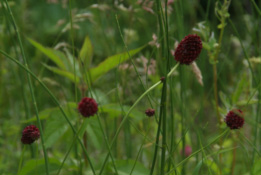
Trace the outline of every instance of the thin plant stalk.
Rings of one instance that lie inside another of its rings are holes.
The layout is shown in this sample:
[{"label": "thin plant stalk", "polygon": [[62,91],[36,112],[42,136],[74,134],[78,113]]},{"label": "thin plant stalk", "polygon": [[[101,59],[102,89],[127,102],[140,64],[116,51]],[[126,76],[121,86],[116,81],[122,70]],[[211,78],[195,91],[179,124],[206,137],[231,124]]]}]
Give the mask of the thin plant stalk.
[{"label": "thin plant stalk", "polygon": [[[111,140],[110,149],[110,151],[114,143],[120,132],[120,131],[124,124],[127,120],[129,116],[129,115],[134,108],[141,100],[142,99],[151,91],[163,82],[160,81],[158,82],[153,85],[142,94],[135,102],[127,112],[120,124],[115,134],[115,137],[114,135],[112,142]],[[106,157],[99,173],[99,175],[101,175],[104,169],[106,163],[107,163],[109,156],[109,152]],[[176,70],[179,65],[179,63],[177,63],[168,74],[168,76],[166,77],[168,77]]]},{"label": "thin plant stalk", "polygon": [[[222,41],[225,27],[225,22],[226,18],[225,16],[221,16],[220,22],[221,20],[221,27],[222,25],[220,32],[218,43],[218,45],[215,56],[214,55],[213,74],[213,82],[214,90],[215,108],[216,114],[219,125],[220,127],[222,123],[222,119],[221,116],[219,112],[219,108],[218,91],[218,84],[217,67],[217,62],[218,58],[221,48]],[[220,175],[222,175],[222,154],[219,154],[219,162],[221,167],[219,168],[220,172]],[[219,144],[222,149],[223,142],[221,138]],[[224,7],[226,3],[230,3],[228,2],[230,1],[224,0]]]},{"label": "thin plant stalk", "polygon": [[[112,164],[114,168],[116,175],[118,175],[119,174],[117,169],[116,166],[111,150],[108,139],[107,135],[106,135],[101,122],[99,113],[97,113],[97,117],[100,129],[101,129],[104,139],[106,143],[106,146],[107,148],[112,161]],[[84,69],[84,72],[87,84],[89,85],[90,93],[90,94],[93,99],[93,93],[94,93],[92,89],[91,84],[88,78],[90,76],[87,71],[88,70]]]},{"label": "thin plant stalk", "polygon": [[146,134],[144,137],[144,138],[140,147],[138,153],[136,157],[135,162],[131,170],[130,175],[132,175],[132,174],[134,170],[139,157],[143,149],[143,147],[147,138],[148,133],[149,135],[150,125],[147,129]]},{"label": "thin plant stalk", "polygon": [[172,173],[172,172],[176,170],[176,168],[177,168],[182,165],[186,162],[192,157],[196,155],[200,152],[208,147],[220,139],[226,134],[229,132],[229,129],[227,129],[224,131],[214,139],[205,146],[194,152],[186,158],[181,161],[181,162],[176,165],[176,167],[171,170],[167,173],[165,174],[168,175]]},{"label": "thin plant stalk", "polygon": [[[120,25],[118,20],[118,16],[116,14],[115,16],[118,27],[119,32],[125,48],[129,57],[134,68],[135,72],[136,73],[141,84],[143,88],[143,90],[146,90],[144,83],[142,81],[137,69],[135,64],[134,63],[132,58],[129,52],[129,50],[124,40],[121,30]],[[151,106],[152,107],[153,107],[151,102],[149,94],[147,96],[150,104]]]},{"label": "thin plant stalk", "polygon": [[[77,79],[76,70],[76,65],[75,54],[74,37],[73,19],[72,14],[72,0],[69,0],[69,13],[70,29],[70,35],[72,47],[73,66],[74,76],[74,80],[75,84],[74,85],[74,89],[75,103],[79,102],[78,101],[77,96],[78,98],[77,92],[77,88],[76,77]],[[75,156],[76,158],[80,157],[78,155],[78,149],[76,144],[75,149]],[[87,166],[87,159],[85,155],[85,163]],[[80,165],[79,167],[79,171],[80,173],[82,169]],[[75,127],[77,128],[77,123]],[[85,140],[84,137],[83,140]],[[78,160],[81,161],[81,160],[82,159]]]},{"label": "thin plant stalk", "polygon": [[[158,154],[159,140],[161,127],[162,117],[159,118],[159,119],[157,131],[156,137],[156,141],[155,145],[153,158],[152,163],[150,170],[150,175],[153,175],[154,170],[156,162],[157,154]],[[161,114],[160,115],[161,117]]]},{"label": "thin plant stalk", "polygon": [[17,174],[19,174],[20,171],[22,167],[23,159],[26,148],[26,147],[24,144],[22,151],[22,153],[20,158],[18,170]]},{"label": "thin plant stalk", "polygon": [[[27,73],[27,77],[29,85],[30,93],[32,98],[33,104],[35,110],[37,121],[41,136],[41,142],[44,154],[45,166],[46,174],[49,175],[48,157],[44,142],[44,136],[41,122],[39,117],[37,104],[34,93],[34,89],[33,87],[31,78],[29,73]],[[19,30],[16,24],[16,22],[12,12],[7,1],[8,0],[5,0],[5,1],[9,14],[11,17],[13,24],[13,26],[15,30],[19,44],[20,49],[22,54],[23,62],[24,60],[25,67],[29,69],[27,59],[25,55],[23,44],[21,39]]]}]

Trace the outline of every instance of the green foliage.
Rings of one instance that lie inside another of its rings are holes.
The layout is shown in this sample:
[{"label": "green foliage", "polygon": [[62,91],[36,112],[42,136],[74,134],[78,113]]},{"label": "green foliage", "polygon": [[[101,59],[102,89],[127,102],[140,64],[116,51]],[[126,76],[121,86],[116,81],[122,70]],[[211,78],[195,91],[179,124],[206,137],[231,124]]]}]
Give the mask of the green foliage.
[{"label": "green foliage", "polygon": [[[45,168],[45,164],[44,159],[34,159],[27,161],[20,172],[19,171],[18,175],[45,175],[46,173]],[[60,163],[57,159],[51,158],[53,159],[49,159],[50,166],[50,170],[48,171],[53,174],[58,170]]]},{"label": "green foliage", "polygon": [[[169,6],[165,6],[165,1],[82,1],[59,1],[55,0],[39,1],[28,0],[24,2],[8,1],[14,16],[17,28],[14,28],[14,22],[4,0],[0,4],[0,135],[0,174],[38,175],[47,174],[43,151],[46,150],[48,157],[49,175],[56,174],[61,167],[61,175],[83,174],[90,175],[99,174],[104,164],[104,170],[101,174],[108,175],[113,174],[124,175],[130,174],[137,175],[149,175],[152,168],[152,162],[155,156],[154,175],[164,172],[168,174],[183,175],[218,174],[243,174],[260,175],[260,162],[261,126],[260,122],[261,108],[261,89],[260,12],[261,2],[252,0],[234,1],[229,0],[209,1],[167,1]],[[180,65],[166,81],[166,86],[159,80],[167,71],[166,67],[172,68],[177,64],[171,53],[175,53],[175,47],[184,36],[195,33],[200,36],[203,44],[202,52],[196,62],[204,82],[203,88],[197,85],[190,66]],[[39,127],[37,120],[37,112],[43,129],[42,138],[30,145],[22,145],[20,140],[24,126],[33,124]],[[231,108],[243,109],[245,120],[244,127],[239,130],[224,132],[227,128],[224,118]],[[82,117],[77,110],[77,105],[82,97],[93,97],[98,102],[98,114],[89,118]],[[216,65],[217,76],[217,102],[214,95],[213,69]],[[191,146],[192,154],[188,157],[182,157],[182,151],[185,145]],[[149,108],[155,108],[155,116],[147,117],[144,112]],[[159,128],[160,118],[166,116],[166,124],[164,128]],[[158,81],[157,87],[146,95],[140,96]],[[166,148],[163,143],[163,131],[166,132]],[[31,82],[26,75],[27,71],[33,74]],[[24,63],[22,50],[24,50],[28,65]],[[220,113],[221,124],[217,118],[216,109]],[[79,141],[70,125],[78,132]],[[163,147],[166,151],[166,158],[161,153]],[[19,63],[10,62],[14,57]],[[21,45],[17,33],[22,36]],[[35,96],[35,102],[31,96],[32,92]],[[164,95],[166,103],[162,103]],[[68,116],[68,122],[63,116]],[[85,149],[90,159],[84,153]],[[141,96],[140,102],[135,103]],[[38,112],[34,109],[37,104]],[[46,149],[43,149],[42,140]],[[164,86],[166,91],[161,91]],[[81,141],[85,148],[81,147]]]}]

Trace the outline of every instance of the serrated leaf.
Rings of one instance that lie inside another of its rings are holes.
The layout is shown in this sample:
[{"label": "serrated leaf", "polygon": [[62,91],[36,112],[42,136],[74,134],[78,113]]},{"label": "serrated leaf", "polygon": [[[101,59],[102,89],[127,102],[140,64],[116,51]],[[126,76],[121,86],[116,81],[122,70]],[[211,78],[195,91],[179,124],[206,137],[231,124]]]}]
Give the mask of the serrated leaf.
[{"label": "serrated leaf", "polygon": [[79,57],[82,63],[84,63],[84,68],[86,68],[86,69],[90,67],[92,61],[93,53],[93,48],[90,38],[87,36],[86,36],[82,47],[79,54]]},{"label": "serrated leaf", "polygon": [[62,70],[58,68],[46,65],[47,64],[43,64],[46,68],[55,73],[69,79],[70,80],[75,83],[79,83],[80,79],[77,75],[75,79],[75,75],[72,73],[65,70]]},{"label": "serrated leaf", "polygon": [[37,42],[31,39],[28,39],[31,44],[44,54],[50,59],[60,68],[64,70],[66,69],[65,65],[58,55],[58,54],[62,54],[62,53],[53,49],[44,47],[44,46]]},{"label": "serrated leaf", "polygon": [[[123,52],[125,53],[118,54],[113,56],[111,56],[106,59],[96,67],[89,70],[91,75],[92,81],[94,81],[100,77],[101,76],[105,74],[112,69],[116,67],[120,64],[126,61],[130,58],[127,52]],[[138,53],[143,49],[147,46],[146,45],[135,49],[129,51],[130,56],[132,56]]]}]

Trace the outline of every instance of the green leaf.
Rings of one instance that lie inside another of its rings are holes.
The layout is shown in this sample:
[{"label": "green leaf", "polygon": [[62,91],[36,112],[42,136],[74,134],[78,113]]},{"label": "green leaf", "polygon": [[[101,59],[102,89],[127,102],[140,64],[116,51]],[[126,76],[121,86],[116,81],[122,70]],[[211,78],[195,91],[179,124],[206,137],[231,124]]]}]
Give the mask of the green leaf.
[{"label": "green leaf", "polygon": [[253,172],[255,173],[252,173],[256,175],[261,174],[261,165],[260,167],[261,163],[261,159],[257,159],[259,160],[256,160],[253,167]]},{"label": "green leaf", "polygon": [[[109,114],[110,118],[112,118],[122,116],[122,110],[120,105],[118,104],[108,104],[100,106],[102,112],[107,113]],[[131,118],[135,119],[135,121],[139,121],[147,117],[143,113],[139,111],[134,109],[130,114],[129,114]],[[130,106],[124,105],[123,108],[124,112],[126,113],[130,108]]]},{"label": "green leaf", "polygon": [[245,100],[242,100],[237,102],[236,105],[240,106],[251,105],[258,103],[258,100],[257,99],[247,100],[249,99]]},{"label": "green leaf", "polygon": [[[47,109],[46,109],[40,112],[39,112],[38,116],[39,115],[40,120],[42,120],[46,119],[50,116],[51,112],[52,112],[57,108],[49,108]],[[21,122],[23,123],[29,123],[37,121],[37,119],[35,115],[34,117],[24,121]]]},{"label": "green leaf", "polygon": [[199,162],[196,166],[193,172],[193,175],[199,175],[200,174],[200,170],[203,164],[203,160],[199,161]]},{"label": "green leaf", "polygon": [[[135,163],[135,162],[136,161],[128,159],[130,160],[116,160],[115,162],[119,175],[129,175]],[[147,175],[149,174],[149,170],[141,163],[140,162],[136,162],[135,168],[134,169],[132,173],[134,175]],[[111,172],[113,170],[112,164],[110,163],[108,168]],[[107,172],[108,175],[110,172]]]},{"label": "green leaf", "polygon": [[84,65],[84,69],[85,67],[86,69],[90,67],[92,61],[93,53],[93,48],[90,38],[87,36],[86,36],[82,47],[79,54],[79,57],[82,63],[83,61]]},{"label": "green leaf", "polygon": [[44,47],[44,46],[37,42],[31,39],[28,39],[31,44],[44,54],[50,59],[60,68],[64,70],[65,70],[65,66],[63,62],[60,58],[60,57],[62,53],[56,50],[49,48]]},{"label": "green leaf", "polygon": [[246,76],[242,76],[241,80],[238,82],[237,87],[233,94],[232,95],[232,101],[234,105],[238,100],[244,89],[244,86],[247,85],[247,81]]},{"label": "green leaf", "polygon": [[[18,174],[19,175],[46,175],[45,164],[45,163],[44,159],[35,159],[27,161],[25,165],[23,166],[21,170]],[[57,159],[51,158],[49,158],[49,173],[51,174],[55,173],[58,169],[60,165],[60,163]],[[28,148],[29,150],[29,147]]]},{"label": "green leaf", "polygon": [[72,73],[65,70],[62,70],[58,68],[46,65],[47,64],[43,64],[46,68],[55,73],[69,79],[70,80],[75,83],[79,83],[80,79],[77,75],[75,80],[75,75]]},{"label": "green leaf", "polygon": [[88,123],[86,130],[87,128],[87,131],[88,137],[93,146],[98,150],[100,150],[105,146],[106,148],[105,144],[106,144],[101,130],[100,126],[98,122],[97,116],[95,116],[93,117],[85,120],[89,120],[89,125]]},{"label": "green leaf", "polygon": [[[45,125],[44,136],[46,148],[48,148],[52,147],[54,143],[55,143],[69,130],[71,130],[66,120],[63,116],[58,107],[53,110],[49,117],[49,120],[47,120]],[[76,111],[75,103],[68,103],[64,109],[64,111],[69,118],[71,122],[74,122],[77,118],[78,115]]]},{"label": "green leaf", "polygon": [[[130,58],[127,52],[125,52],[123,53],[108,57],[106,60],[101,63],[96,67],[91,69],[90,72],[92,79],[93,82],[101,76],[105,74],[112,69],[116,67],[120,64],[126,61]],[[138,53],[143,49],[147,46],[146,45],[141,47],[140,47],[136,49],[132,50],[129,51],[130,56],[132,56]]]},{"label": "green leaf", "polygon": [[219,92],[219,96],[222,102],[227,109],[230,109],[231,105],[230,103],[230,99],[221,91]]}]

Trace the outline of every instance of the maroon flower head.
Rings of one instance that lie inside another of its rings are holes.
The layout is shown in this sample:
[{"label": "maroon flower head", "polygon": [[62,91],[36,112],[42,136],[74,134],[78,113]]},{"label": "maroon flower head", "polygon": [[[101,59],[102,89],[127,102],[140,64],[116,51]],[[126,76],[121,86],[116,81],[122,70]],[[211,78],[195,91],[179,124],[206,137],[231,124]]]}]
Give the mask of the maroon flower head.
[{"label": "maroon flower head", "polygon": [[81,115],[85,117],[89,117],[94,115],[96,114],[98,110],[98,106],[95,100],[91,98],[87,97],[86,97],[82,98],[82,99],[78,105],[78,110],[81,114]]},{"label": "maroon flower head", "polygon": [[22,133],[21,143],[22,142],[24,144],[32,144],[35,140],[39,139],[40,135],[39,129],[34,125],[30,125],[26,127],[25,127]]},{"label": "maroon flower head", "polygon": [[160,78],[161,82],[164,82],[166,78],[164,76]]},{"label": "maroon flower head", "polygon": [[230,111],[229,112],[226,116],[225,119],[225,121],[227,125],[230,129],[238,129],[243,127],[244,123],[243,112],[241,110],[237,109],[234,109]]},{"label": "maroon flower head", "polygon": [[145,114],[149,117],[153,116],[155,113],[155,109],[147,109],[145,112]]},{"label": "maroon flower head", "polygon": [[200,37],[195,34],[193,35],[189,35],[184,38],[179,44],[175,51],[174,56],[175,56],[175,60],[181,64],[186,64],[188,65],[194,61],[199,55],[201,51],[202,47],[202,43]]}]

